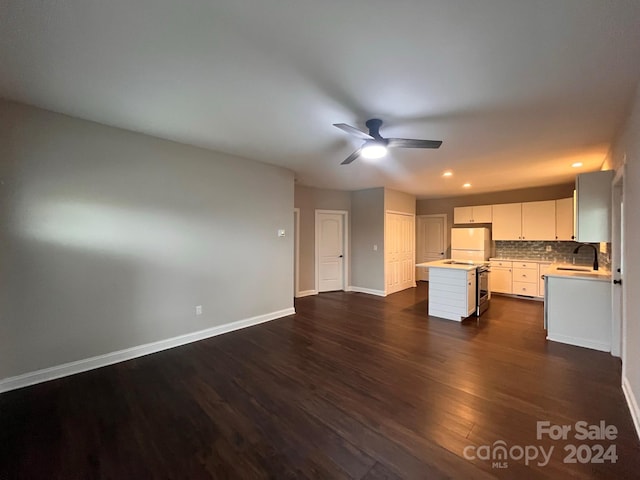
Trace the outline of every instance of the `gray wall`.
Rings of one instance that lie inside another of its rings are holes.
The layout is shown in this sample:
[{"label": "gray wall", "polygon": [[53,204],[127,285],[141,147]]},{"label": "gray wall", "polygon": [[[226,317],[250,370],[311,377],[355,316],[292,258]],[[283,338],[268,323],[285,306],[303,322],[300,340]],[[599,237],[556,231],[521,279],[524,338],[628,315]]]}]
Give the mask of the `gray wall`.
[{"label": "gray wall", "polygon": [[385,188],[385,212],[388,210],[398,212],[414,214],[416,213],[416,197],[413,195],[391,189]]},{"label": "gray wall", "polygon": [[315,210],[340,210],[351,211],[351,194],[347,191],[331,190],[295,185],[295,207],[300,208],[300,227],[299,278],[299,290],[303,292],[315,289]]},{"label": "gray wall", "polygon": [[[351,220],[351,285],[362,288],[384,291],[384,223],[385,191],[384,187],[351,192],[351,207],[352,211]],[[373,250],[373,244],[377,245],[377,251]]]},{"label": "gray wall", "polygon": [[[150,137],[0,100],[0,212],[2,223],[0,242],[0,379],[293,307],[293,235],[277,238],[277,228],[293,231],[293,174],[287,170]],[[204,315],[195,317],[194,305],[203,305]]]},{"label": "gray wall", "polygon": [[626,371],[627,381],[636,402],[640,405],[640,297],[637,293],[640,289],[640,251],[637,247],[637,241],[640,237],[640,216],[638,212],[640,208],[640,85],[639,85],[629,116],[615,144],[610,157],[603,168],[619,169],[623,165],[626,156],[626,165],[624,191],[624,214],[623,223],[625,243],[625,276],[623,286],[626,298],[626,314],[627,332],[625,344],[627,362],[623,367]]}]

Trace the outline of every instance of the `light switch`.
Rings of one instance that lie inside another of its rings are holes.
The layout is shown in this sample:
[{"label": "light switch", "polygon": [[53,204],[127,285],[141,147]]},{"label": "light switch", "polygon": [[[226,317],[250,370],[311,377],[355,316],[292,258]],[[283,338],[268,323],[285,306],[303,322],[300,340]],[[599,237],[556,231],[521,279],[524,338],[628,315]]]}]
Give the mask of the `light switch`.
[{"label": "light switch", "polygon": [[373,250],[376,251],[378,250],[378,248],[377,244],[374,244],[373,246]]},{"label": "light switch", "polygon": [[285,229],[278,229],[278,237],[285,237]]}]

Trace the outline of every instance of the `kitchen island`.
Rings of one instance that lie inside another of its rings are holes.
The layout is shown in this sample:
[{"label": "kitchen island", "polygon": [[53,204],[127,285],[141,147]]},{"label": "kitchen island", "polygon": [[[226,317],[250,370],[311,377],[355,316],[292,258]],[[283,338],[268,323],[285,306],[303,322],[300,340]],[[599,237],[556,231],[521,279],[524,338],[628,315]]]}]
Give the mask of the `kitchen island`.
[{"label": "kitchen island", "polygon": [[548,340],[604,351],[611,352],[611,272],[569,265],[561,265],[553,264],[545,275],[545,325]]},{"label": "kitchen island", "polygon": [[456,321],[461,321],[474,313],[476,309],[476,277],[477,265],[465,262],[456,262],[452,260],[440,260],[416,264],[416,267],[429,268],[429,282],[428,315]]}]

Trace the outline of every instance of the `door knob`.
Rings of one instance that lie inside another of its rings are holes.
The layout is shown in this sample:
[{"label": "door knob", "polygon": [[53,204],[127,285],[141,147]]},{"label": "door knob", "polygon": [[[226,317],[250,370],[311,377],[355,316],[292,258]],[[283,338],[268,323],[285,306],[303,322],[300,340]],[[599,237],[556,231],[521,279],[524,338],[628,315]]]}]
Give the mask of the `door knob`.
[{"label": "door knob", "polygon": [[622,279],[616,280],[615,278],[613,281],[614,284],[621,285],[622,283]]},{"label": "door knob", "polygon": [[343,258],[343,257],[342,253],[341,256],[340,254],[338,258]]}]

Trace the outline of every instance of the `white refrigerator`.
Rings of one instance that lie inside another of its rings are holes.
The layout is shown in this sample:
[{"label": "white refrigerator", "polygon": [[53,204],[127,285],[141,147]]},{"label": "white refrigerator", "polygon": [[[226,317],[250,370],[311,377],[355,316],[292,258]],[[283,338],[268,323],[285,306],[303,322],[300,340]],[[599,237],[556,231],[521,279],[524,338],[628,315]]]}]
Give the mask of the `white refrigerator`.
[{"label": "white refrigerator", "polygon": [[451,258],[454,260],[468,260],[481,262],[489,260],[491,249],[491,245],[490,232],[488,228],[452,228],[451,233]]}]

